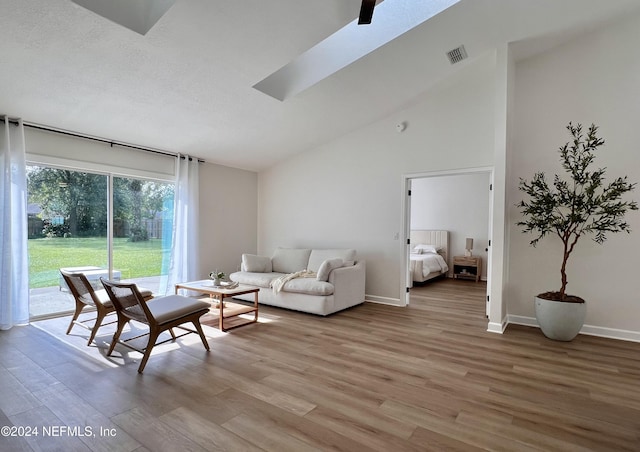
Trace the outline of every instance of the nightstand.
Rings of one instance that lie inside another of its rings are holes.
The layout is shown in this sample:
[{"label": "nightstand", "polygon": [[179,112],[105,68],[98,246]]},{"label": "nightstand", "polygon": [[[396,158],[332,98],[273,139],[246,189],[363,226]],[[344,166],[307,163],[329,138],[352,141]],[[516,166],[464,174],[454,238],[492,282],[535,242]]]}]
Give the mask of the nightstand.
[{"label": "nightstand", "polygon": [[453,256],[453,268],[454,278],[471,278],[479,282],[482,271],[482,258],[478,256]]}]

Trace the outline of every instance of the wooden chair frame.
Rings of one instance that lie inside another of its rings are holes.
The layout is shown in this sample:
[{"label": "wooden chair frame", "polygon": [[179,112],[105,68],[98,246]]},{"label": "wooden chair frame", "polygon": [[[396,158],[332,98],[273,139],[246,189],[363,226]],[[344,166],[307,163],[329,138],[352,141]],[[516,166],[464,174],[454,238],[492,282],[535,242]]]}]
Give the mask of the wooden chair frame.
[{"label": "wooden chair frame", "polygon": [[[166,319],[160,322],[156,319],[135,284],[110,281],[100,278],[115,308],[118,318],[118,325],[107,354],[109,357],[118,343],[144,354],[137,373],[142,373],[154,346],[160,344],[171,341],[190,333],[198,333],[205,348],[208,352],[210,348],[200,323],[200,317],[210,311],[207,303],[199,302],[192,311],[184,313],[174,318]],[[120,336],[125,325],[132,320],[148,325],[150,332],[120,341]],[[149,336],[146,347],[141,349],[128,344],[127,342],[147,335]],[[181,298],[188,302],[194,302],[195,300],[177,295],[172,295],[165,297],[157,297],[150,303],[156,303],[164,298],[177,297]],[[157,343],[158,336],[168,329],[172,338]],[[176,336],[172,328],[180,328],[186,332]],[[195,331],[180,325],[191,322],[194,326]]]},{"label": "wooden chair frame", "polygon": [[[90,345],[93,340],[105,317],[111,313],[115,312],[115,308],[111,302],[106,304],[100,298],[95,292],[93,287],[84,274],[80,273],[73,273],[62,270],[59,270],[62,276],[75,300],[75,310],[66,333],[68,336],[75,324],[92,331],[86,345]],[[97,313],[96,317],[81,321],[77,320],[79,316],[85,307],[90,307],[95,308]],[[116,323],[116,319],[111,322],[105,323],[105,325]],[[92,327],[85,324],[93,321],[94,323]]]}]

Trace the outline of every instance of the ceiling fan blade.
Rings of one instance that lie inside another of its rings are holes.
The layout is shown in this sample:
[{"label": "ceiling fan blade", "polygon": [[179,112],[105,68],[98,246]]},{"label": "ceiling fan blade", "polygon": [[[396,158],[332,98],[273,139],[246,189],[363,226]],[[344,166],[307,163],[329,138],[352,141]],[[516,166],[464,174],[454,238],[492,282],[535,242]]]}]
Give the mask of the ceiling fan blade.
[{"label": "ceiling fan blade", "polygon": [[362,3],[359,17],[358,22],[359,25],[364,24],[371,24],[374,8],[376,4],[376,0],[363,0]]}]

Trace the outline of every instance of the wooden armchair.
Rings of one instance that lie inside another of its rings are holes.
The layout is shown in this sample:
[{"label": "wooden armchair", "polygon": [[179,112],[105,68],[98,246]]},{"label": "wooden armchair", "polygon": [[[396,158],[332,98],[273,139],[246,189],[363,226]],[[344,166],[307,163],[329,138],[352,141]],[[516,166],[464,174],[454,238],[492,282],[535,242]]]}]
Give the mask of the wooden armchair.
[{"label": "wooden armchair", "polygon": [[[69,335],[75,323],[76,324],[92,331],[86,345],[90,345],[93,340],[105,317],[116,310],[104,288],[96,291],[83,273],[73,273],[61,269],[60,272],[69,289],[75,300],[75,311],[68,328],[66,334]],[[77,320],[79,316],[85,307],[95,307],[97,314],[95,319],[89,319],[82,321]],[[147,300],[153,298],[152,292],[147,289],[140,289],[142,296]],[[90,326],[85,323],[94,322],[93,326]],[[114,323],[115,321],[106,324]]]},{"label": "wooden armchair", "polygon": [[[110,356],[116,344],[119,343],[144,354],[137,372],[142,373],[159,335],[164,331],[169,330],[172,338],[159,343],[163,343],[191,333],[198,333],[206,350],[210,349],[200,323],[200,317],[209,311],[209,304],[195,299],[177,295],[171,295],[154,298],[150,303],[146,302],[135,284],[128,284],[100,279],[116,311],[118,319],[118,326],[107,354]],[[140,335],[120,342],[120,336],[125,325],[132,320],[149,325],[149,338],[145,349],[139,349],[127,343],[127,341],[141,337]],[[186,331],[177,337],[173,331],[174,326]],[[192,323],[196,330],[192,330],[180,325],[188,322]]]}]

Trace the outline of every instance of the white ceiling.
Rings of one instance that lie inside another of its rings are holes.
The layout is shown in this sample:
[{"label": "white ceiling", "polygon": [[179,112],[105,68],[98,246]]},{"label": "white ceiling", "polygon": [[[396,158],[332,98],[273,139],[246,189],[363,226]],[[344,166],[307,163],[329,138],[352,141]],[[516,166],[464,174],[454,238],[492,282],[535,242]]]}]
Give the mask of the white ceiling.
[{"label": "white ceiling", "polygon": [[[214,163],[259,171],[295,153],[306,151],[399,110],[419,94],[497,46],[510,42],[522,41],[515,48],[525,56],[618,17],[640,9],[640,0],[464,0],[368,55],[291,98],[281,102],[251,87],[357,17],[361,0],[178,0],[144,36],[88,11],[69,0],[0,0],[0,112],[29,122],[147,147],[190,154]],[[445,53],[461,44],[465,46],[470,59],[452,66]]]}]

